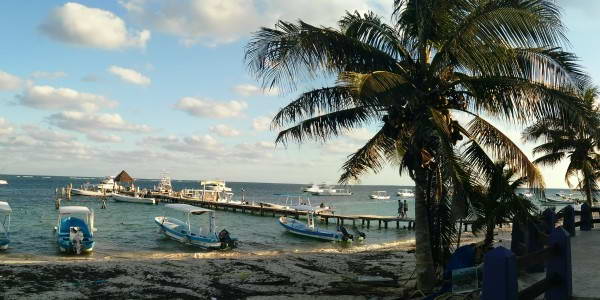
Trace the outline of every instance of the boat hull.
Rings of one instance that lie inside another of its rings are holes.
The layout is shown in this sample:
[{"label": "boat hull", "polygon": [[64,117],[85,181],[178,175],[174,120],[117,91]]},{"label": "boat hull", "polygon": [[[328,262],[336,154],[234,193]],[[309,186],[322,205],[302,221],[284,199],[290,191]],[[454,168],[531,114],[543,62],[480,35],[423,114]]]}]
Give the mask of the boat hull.
[{"label": "boat hull", "polygon": [[380,200],[389,200],[390,198],[390,196],[381,196],[371,195],[370,197],[371,199]]},{"label": "boat hull", "polygon": [[102,192],[98,191],[91,191],[79,189],[72,189],[71,192],[72,195],[83,196],[90,196],[94,197],[101,196],[105,195]]},{"label": "boat hull", "polygon": [[[173,224],[169,222],[169,218],[159,217],[155,217],[155,222],[159,227],[160,232],[170,239],[177,241],[181,243],[198,247],[211,250],[221,249],[225,248],[222,242],[215,238],[198,235],[193,236],[186,230],[182,230],[174,226],[169,226]],[[184,222],[178,221],[182,223]]]},{"label": "boat hull", "polygon": [[0,238],[0,250],[6,250],[8,247],[10,240],[6,238]]},{"label": "boat hull", "polygon": [[343,233],[316,229],[312,230],[302,223],[293,219],[290,219],[286,217],[280,217],[278,220],[279,224],[283,227],[289,232],[293,234],[301,236],[308,237],[315,239],[330,241],[343,241]]},{"label": "boat hull", "polygon": [[92,252],[95,245],[95,240],[94,242],[93,236],[89,229],[87,225],[82,219],[75,217],[68,217],[62,219],[60,223],[60,228],[58,228],[56,236],[57,245],[60,251],[59,252],[76,254],[75,244],[70,236],[70,227],[78,227],[82,234],[82,239],[80,243],[80,253],[87,253]]},{"label": "boat hull", "polygon": [[146,198],[136,197],[124,195],[116,194],[112,194],[111,196],[115,201],[120,202],[140,203],[143,204],[156,204],[156,200],[153,198]]}]

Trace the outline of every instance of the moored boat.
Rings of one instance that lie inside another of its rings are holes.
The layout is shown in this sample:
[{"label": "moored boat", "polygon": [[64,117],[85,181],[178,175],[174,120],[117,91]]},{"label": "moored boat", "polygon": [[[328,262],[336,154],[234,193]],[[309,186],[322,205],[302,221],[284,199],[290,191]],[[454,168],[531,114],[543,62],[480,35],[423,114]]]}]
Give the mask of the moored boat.
[{"label": "moored boat", "polygon": [[7,249],[10,241],[10,218],[12,211],[10,205],[6,202],[0,201],[0,250],[4,250]]},{"label": "moored boat", "polygon": [[266,202],[259,202],[264,206],[278,209],[302,211],[319,213],[331,211],[334,207],[328,206],[323,203],[317,206],[313,206],[310,201],[310,198],[302,194],[296,194],[298,195],[290,194],[273,194],[277,196],[281,196],[286,197],[282,204],[278,204]]},{"label": "moored boat", "polygon": [[[55,228],[57,243],[60,251],[69,253],[80,254],[84,252],[91,252],[95,244],[93,236],[93,232],[97,229],[94,228],[94,211],[84,206],[64,206],[59,208],[58,222]],[[85,216],[82,219],[81,215]],[[73,215],[80,215],[77,217]]]},{"label": "moored boat", "polygon": [[313,213],[309,213],[307,216],[307,223],[304,223],[295,219],[282,216],[278,220],[279,224],[284,227],[286,231],[296,235],[322,240],[342,242],[349,242],[355,240],[361,240],[365,237],[363,233],[359,233],[357,237],[354,236],[348,233],[344,226],[340,226],[337,231],[332,231],[318,228],[315,224],[315,217]]},{"label": "moored boat", "polygon": [[374,191],[370,196],[371,199],[380,200],[389,200],[390,198],[386,191]]},{"label": "moored boat", "polygon": [[115,201],[120,202],[140,203],[145,204],[156,204],[156,199],[152,198],[147,198],[139,197],[138,195],[132,196],[121,194],[112,193],[111,196]]},{"label": "moored boat", "polygon": [[160,179],[159,184],[153,188],[153,192],[170,195],[173,191],[172,185],[171,182],[171,178],[165,173],[164,172]]},{"label": "moored boat", "polygon": [[409,189],[400,189],[399,191],[398,189],[397,196],[399,196],[405,198],[410,198],[415,196],[413,191]]},{"label": "moored boat", "polygon": [[0,185],[5,185],[9,183],[5,180],[0,180]]},{"label": "moored boat", "polygon": [[318,192],[311,194],[318,196],[350,196],[353,194],[352,193],[349,188],[343,188],[327,187],[322,190]]},{"label": "moored boat", "polygon": [[302,190],[303,192],[312,193],[317,193],[323,191],[323,189],[327,187],[327,185],[325,184],[318,185],[316,184],[312,184],[308,186],[307,186]]},{"label": "moored boat", "polygon": [[[186,215],[187,221],[182,221],[172,217],[161,216],[155,217],[155,222],[159,227],[161,232],[168,237],[179,242],[207,249],[219,249],[234,248],[236,245],[236,239],[231,238],[228,231],[224,229],[217,233],[216,228],[215,215],[213,210],[193,206],[186,204],[168,204],[164,207],[182,212]],[[208,215],[208,228],[196,227],[192,227],[190,219],[191,215]]]}]

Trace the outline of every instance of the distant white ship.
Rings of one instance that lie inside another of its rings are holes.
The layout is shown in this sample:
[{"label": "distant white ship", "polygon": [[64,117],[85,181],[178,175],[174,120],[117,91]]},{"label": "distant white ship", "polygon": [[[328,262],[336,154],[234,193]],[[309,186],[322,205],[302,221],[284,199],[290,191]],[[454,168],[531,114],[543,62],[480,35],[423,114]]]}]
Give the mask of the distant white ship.
[{"label": "distant white ship", "polygon": [[303,192],[314,193],[322,192],[322,191],[328,186],[324,183],[319,185],[315,184],[312,184],[303,188]]},{"label": "distant white ship", "polygon": [[413,191],[409,189],[401,189],[397,192],[397,196],[408,198],[413,197],[415,196]]},{"label": "distant white ship", "polygon": [[5,180],[0,180],[0,185],[5,185],[9,183]]}]

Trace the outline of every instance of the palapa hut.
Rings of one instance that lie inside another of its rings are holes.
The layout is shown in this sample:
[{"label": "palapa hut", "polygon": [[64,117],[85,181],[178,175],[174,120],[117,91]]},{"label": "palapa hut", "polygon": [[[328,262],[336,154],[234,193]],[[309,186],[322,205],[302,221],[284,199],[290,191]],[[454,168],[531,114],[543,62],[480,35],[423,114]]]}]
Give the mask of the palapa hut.
[{"label": "palapa hut", "polygon": [[133,182],[136,180],[130,176],[126,171],[123,170],[115,177],[114,182],[120,185],[120,183],[129,183],[131,190],[134,190],[134,186]]}]

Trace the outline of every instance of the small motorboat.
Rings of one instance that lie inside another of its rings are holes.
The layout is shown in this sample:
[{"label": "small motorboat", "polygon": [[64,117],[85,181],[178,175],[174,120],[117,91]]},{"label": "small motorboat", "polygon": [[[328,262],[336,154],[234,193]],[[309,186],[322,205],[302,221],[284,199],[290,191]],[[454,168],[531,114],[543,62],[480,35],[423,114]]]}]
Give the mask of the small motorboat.
[{"label": "small motorboat", "polygon": [[[97,230],[94,227],[94,211],[84,206],[64,206],[59,208],[58,223],[55,228],[57,243],[60,251],[62,252],[78,254],[91,252],[95,244],[93,237],[93,232]],[[77,217],[72,215],[78,215]]]},{"label": "small motorboat", "polygon": [[[207,249],[219,249],[234,248],[236,245],[236,239],[231,238],[228,231],[224,229],[218,233],[216,232],[215,215],[213,210],[193,206],[186,204],[168,204],[164,207],[185,213],[187,222],[182,221],[172,217],[161,216],[155,217],[155,222],[159,227],[161,233],[170,238],[179,242]],[[204,214],[208,215],[208,228],[199,227],[193,228],[190,221],[190,215],[202,215]]]},{"label": "small motorboat", "polygon": [[120,202],[140,203],[145,204],[156,204],[156,200],[153,198],[144,198],[137,195],[132,196],[121,194],[112,193],[111,196],[115,201]]},{"label": "small motorboat", "polygon": [[412,190],[408,189],[400,189],[399,191],[398,189],[397,196],[399,196],[405,198],[411,198],[415,196],[414,192]]},{"label": "small motorboat", "polygon": [[376,191],[372,194],[370,195],[370,199],[383,200],[389,200],[390,198],[386,191]]},{"label": "small motorboat", "polygon": [[259,203],[266,207],[274,208],[276,209],[302,211],[318,213],[329,212],[334,208],[323,203],[317,206],[313,206],[310,201],[310,198],[305,195],[301,194],[273,194],[276,196],[281,196],[285,197],[284,204],[279,204],[264,202]]},{"label": "small motorboat", "polygon": [[323,189],[327,187],[327,185],[325,184],[318,185],[316,184],[312,184],[308,186],[307,186],[302,189],[303,192],[313,193],[317,193],[323,191]]},{"label": "small motorboat", "polygon": [[6,202],[0,201],[0,250],[6,250],[10,241],[10,218],[12,211],[10,205]]},{"label": "small motorboat", "polygon": [[343,188],[327,187],[322,189],[322,190],[311,194],[318,196],[350,196],[353,194],[352,193],[349,188]]},{"label": "small motorboat", "polygon": [[317,239],[330,241],[345,242],[350,242],[354,240],[358,241],[364,239],[365,237],[364,233],[358,233],[356,237],[353,235],[348,233],[344,226],[340,226],[337,231],[330,231],[316,227],[315,222],[315,217],[314,213],[309,213],[307,216],[308,225],[295,219],[283,216],[278,219],[280,225],[284,227],[289,232],[293,234]]},{"label": "small motorboat", "polygon": [[110,191],[103,190],[99,190],[96,185],[94,185],[90,183],[86,183],[80,186],[80,188],[76,189],[75,188],[71,189],[71,194],[75,196],[85,196],[98,197],[106,195],[108,192],[110,195]]},{"label": "small motorboat", "polygon": [[0,180],[0,185],[5,185],[9,183],[5,180]]}]

